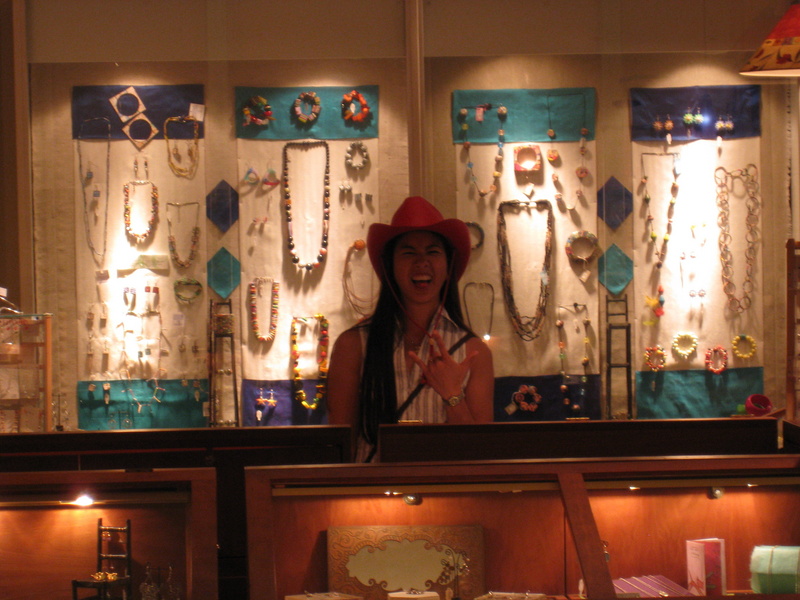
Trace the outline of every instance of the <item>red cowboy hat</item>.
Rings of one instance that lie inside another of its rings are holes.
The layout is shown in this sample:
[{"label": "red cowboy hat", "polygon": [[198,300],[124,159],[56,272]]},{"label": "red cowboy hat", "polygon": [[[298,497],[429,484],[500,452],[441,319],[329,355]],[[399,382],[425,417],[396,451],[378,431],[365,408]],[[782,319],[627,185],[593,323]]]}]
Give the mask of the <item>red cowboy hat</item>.
[{"label": "red cowboy hat", "polygon": [[405,199],[394,215],[390,224],[375,223],[370,226],[367,238],[367,246],[370,260],[378,278],[383,279],[384,273],[382,254],[387,243],[394,238],[407,232],[421,230],[437,233],[446,239],[454,249],[453,266],[456,281],[462,276],[469,260],[471,245],[471,238],[466,224],[458,219],[444,219],[439,210],[422,197],[414,196]]}]

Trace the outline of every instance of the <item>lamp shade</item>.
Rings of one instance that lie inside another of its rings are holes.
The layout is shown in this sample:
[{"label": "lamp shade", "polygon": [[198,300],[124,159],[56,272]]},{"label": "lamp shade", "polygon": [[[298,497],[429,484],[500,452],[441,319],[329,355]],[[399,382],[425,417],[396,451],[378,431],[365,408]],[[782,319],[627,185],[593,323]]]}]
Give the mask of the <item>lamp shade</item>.
[{"label": "lamp shade", "polygon": [[740,75],[762,77],[800,77],[800,0],[795,0],[778,23],[758,49],[741,70]]}]

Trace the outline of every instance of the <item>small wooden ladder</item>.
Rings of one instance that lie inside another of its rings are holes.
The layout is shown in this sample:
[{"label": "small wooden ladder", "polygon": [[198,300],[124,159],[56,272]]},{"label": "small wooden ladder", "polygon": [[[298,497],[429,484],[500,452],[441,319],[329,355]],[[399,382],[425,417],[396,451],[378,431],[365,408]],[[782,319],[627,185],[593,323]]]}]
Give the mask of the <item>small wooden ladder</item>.
[{"label": "small wooden ladder", "polygon": [[[605,412],[604,418],[612,418],[612,378],[616,369],[624,369],[626,380],[627,402],[627,419],[635,419],[635,410],[632,383],[631,338],[631,325],[628,319],[628,303],[627,294],[619,298],[606,296],[606,323],[607,327],[606,338],[606,379]],[[624,360],[615,357],[614,347],[619,347],[614,343],[617,331],[624,332],[625,339],[624,354]]]}]

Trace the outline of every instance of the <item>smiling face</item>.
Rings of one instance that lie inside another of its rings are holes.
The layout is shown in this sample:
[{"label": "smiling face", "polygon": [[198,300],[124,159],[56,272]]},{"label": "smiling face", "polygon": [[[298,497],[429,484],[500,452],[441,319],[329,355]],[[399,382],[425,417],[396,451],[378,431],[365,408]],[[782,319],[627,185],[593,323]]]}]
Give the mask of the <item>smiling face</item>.
[{"label": "smiling face", "polygon": [[438,305],[440,301],[440,292],[448,276],[448,260],[444,241],[436,234],[426,231],[412,231],[399,237],[393,251],[393,272],[404,304],[427,304]]}]

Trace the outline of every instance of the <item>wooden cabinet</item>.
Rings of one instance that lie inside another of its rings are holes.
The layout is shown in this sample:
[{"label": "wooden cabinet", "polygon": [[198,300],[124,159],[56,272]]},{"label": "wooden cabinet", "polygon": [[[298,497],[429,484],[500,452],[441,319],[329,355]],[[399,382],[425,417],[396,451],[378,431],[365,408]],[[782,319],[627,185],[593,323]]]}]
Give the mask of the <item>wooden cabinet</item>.
[{"label": "wooden cabinet", "polygon": [[[165,578],[169,566],[173,566],[173,579],[179,583],[188,600],[218,600],[217,562],[216,479],[213,469],[168,469],[148,472],[100,471],[80,471],[29,473],[0,473],[0,598],[25,598],[36,600],[71,597],[72,579],[86,579],[96,571],[98,518],[108,525],[124,525],[128,519],[131,523],[131,550],[134,598],[139,598],[139,585],[144,581],[147,562]],[[91,494],[96,500],[94,505],[81,507],[67,504],[81,493]]]},{"label": "wooden cabinet", "polygon": [[[796,545],[800,542],[800,455],[773,455],[756,456],[530,460],[253,468],[246,469],[248,532],[251,600],[279,600],[286,595],[329,590],[326,533],[329,527],[359,526],[480,525],[484,533],[484,578],[487,591],[541,592],[553,596],[577,595],[579,580],[584,579],[589,599],[613,597],[613,578],[661,574],[686,587],[686,540],[710,536],[727,539],[728,589],[749,590],[749,558],[755,544]],[[421,496],[422,504],[408,505],[401,499],[406,492]]]}]

